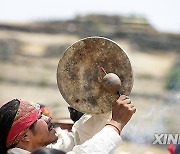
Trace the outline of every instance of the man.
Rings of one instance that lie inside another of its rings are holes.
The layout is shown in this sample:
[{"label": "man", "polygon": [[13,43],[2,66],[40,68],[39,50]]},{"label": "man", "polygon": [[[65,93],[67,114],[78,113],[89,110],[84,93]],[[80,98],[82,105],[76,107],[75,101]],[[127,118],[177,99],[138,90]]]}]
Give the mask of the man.
[{"label": "man", "polygon": [[[38,105],[26,101],[15,99],[3,105],[0,109],[0,153],[3,154],[7,153],[10,154],[29,154],[34,150],[38,148],[46,146],[62,150],[62,145],[67,146],[64,144],[62,136],[57,135],[55,131],[51,122],[51,118],[47,117],[42,114]],[[103,128],[96,134],[91,133],[91,134],[82,140],[82,136],[88,133],[88,129],[92,130],[94,125],[90,126],[88,125],[89,128],[83,129],[87,126],[83,124],[86,120],[88,121],[86,116],[83,117],[78,125],[77,129],[82,131],[75,131],[75,135],[70,138],[69,141],[73,145],[71,149],[68,149],[70,154],[86,154],[101,153],[105,154],[109,153],[121,143],[121,139],[120,134],[122,130],[127,123],[131,118],[133,114],[136,110],[132,104],[130,99],[122,94],[112,108],[112,120],[109,121],[104,128]],[[98,118],[96,124],[98,126]],[[78,146],[77,143],[81,143]],[[71,139],[74,137],[74,140]]]}]

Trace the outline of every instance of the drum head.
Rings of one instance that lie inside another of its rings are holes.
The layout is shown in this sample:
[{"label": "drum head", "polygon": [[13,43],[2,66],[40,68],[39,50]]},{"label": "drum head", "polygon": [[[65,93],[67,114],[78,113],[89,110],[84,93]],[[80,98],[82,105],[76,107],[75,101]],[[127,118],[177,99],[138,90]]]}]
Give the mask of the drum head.
[{"label": "drum head", "polygon": [[122,84],[120,90],[119,90],[121,94],[129,95],[131,91],[133,84],[133,77],[132,68],[129,59],[126,54],[120,46],[113,41],[109,39],[101,37],[89,37],[78,41],[69,47],[68,47],[59,62],[57,70],[57,82],[60,92],[67,103],[74,108],[79,111],[85,113],[102,113],[110,111],[112,104],[118,99],[118,95],[107,92],[101,83],[105,74],[99,69],[102,67],[106,70],[107,73],[114,73],[118,75],[121,80]]}]

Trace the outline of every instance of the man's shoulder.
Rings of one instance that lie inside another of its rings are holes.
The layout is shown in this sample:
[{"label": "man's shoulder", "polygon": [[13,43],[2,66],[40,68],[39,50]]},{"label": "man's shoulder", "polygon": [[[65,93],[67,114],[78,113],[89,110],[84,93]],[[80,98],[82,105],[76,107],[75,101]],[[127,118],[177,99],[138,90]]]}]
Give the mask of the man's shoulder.
[{"label": "man's shoulder", "polygon": [[19,148],[11,148],[13,149],[9,149],[7,152],[7,154],[30,154],[30,152],[26,150]]}]

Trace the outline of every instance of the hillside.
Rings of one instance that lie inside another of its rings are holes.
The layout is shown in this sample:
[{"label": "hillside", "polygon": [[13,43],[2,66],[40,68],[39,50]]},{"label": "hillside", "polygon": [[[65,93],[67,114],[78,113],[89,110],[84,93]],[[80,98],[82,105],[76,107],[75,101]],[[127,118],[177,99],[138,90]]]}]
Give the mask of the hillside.
[{"label": "hillside", "polygon": [[[179,69],[180,39],[180,35],[160,33],[155,30],[144,18],[130,17],[125,18],[117,16],[110,17],[101,15],[97,16],[89,15],[90,16],[80,17],[67,21],[40,22],[34,23],[1,23],[0,28],[0,105],[13,98],[20,98],[48,105],[52,109],[54,118],[64,117],[68,117],[67,104],[62,97],[57,87],[56,78],[56,72],[59,59],[66,48],[73,43],[84,37],[96,35],[107,37],[117,42],[127,53],[130,59],[134,72],[134,86],[131,95],[131,99],[137,108],[137,112],[124,131],[122,136],[128,141],[127,145],[121,148],[126,151],[135,154],[136,146],[142,147],[139,153],[145,154],[148,150],[155,154],[167,153],[165,145],[153,146],[151,144],[154,139],[154,133],[162,133],[166,132],[177,133],[180,127],[177,123],[180,119],[178,115],[180,106],[179,101],[179,89],[171,90],[167,88],[167,76],[174,68]],[[131,145],[133,142],[134,146]]]}]

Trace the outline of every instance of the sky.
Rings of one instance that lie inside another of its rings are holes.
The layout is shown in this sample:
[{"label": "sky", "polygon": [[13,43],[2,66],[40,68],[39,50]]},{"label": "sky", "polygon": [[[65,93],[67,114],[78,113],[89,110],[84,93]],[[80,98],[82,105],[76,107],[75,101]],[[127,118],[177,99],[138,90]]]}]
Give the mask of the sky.
[{"label": "sky", "polygon": [[151,24],[159,31],[163,32],[180,33],[180,0],[0,0],[0,22],[21,22],[43,20],[47,20],[58,19],[62,20],[70,19],[78,15],[83,15],[95,13],[101,14],[114,15],[130,15],[134,14],[146,17]]}]

